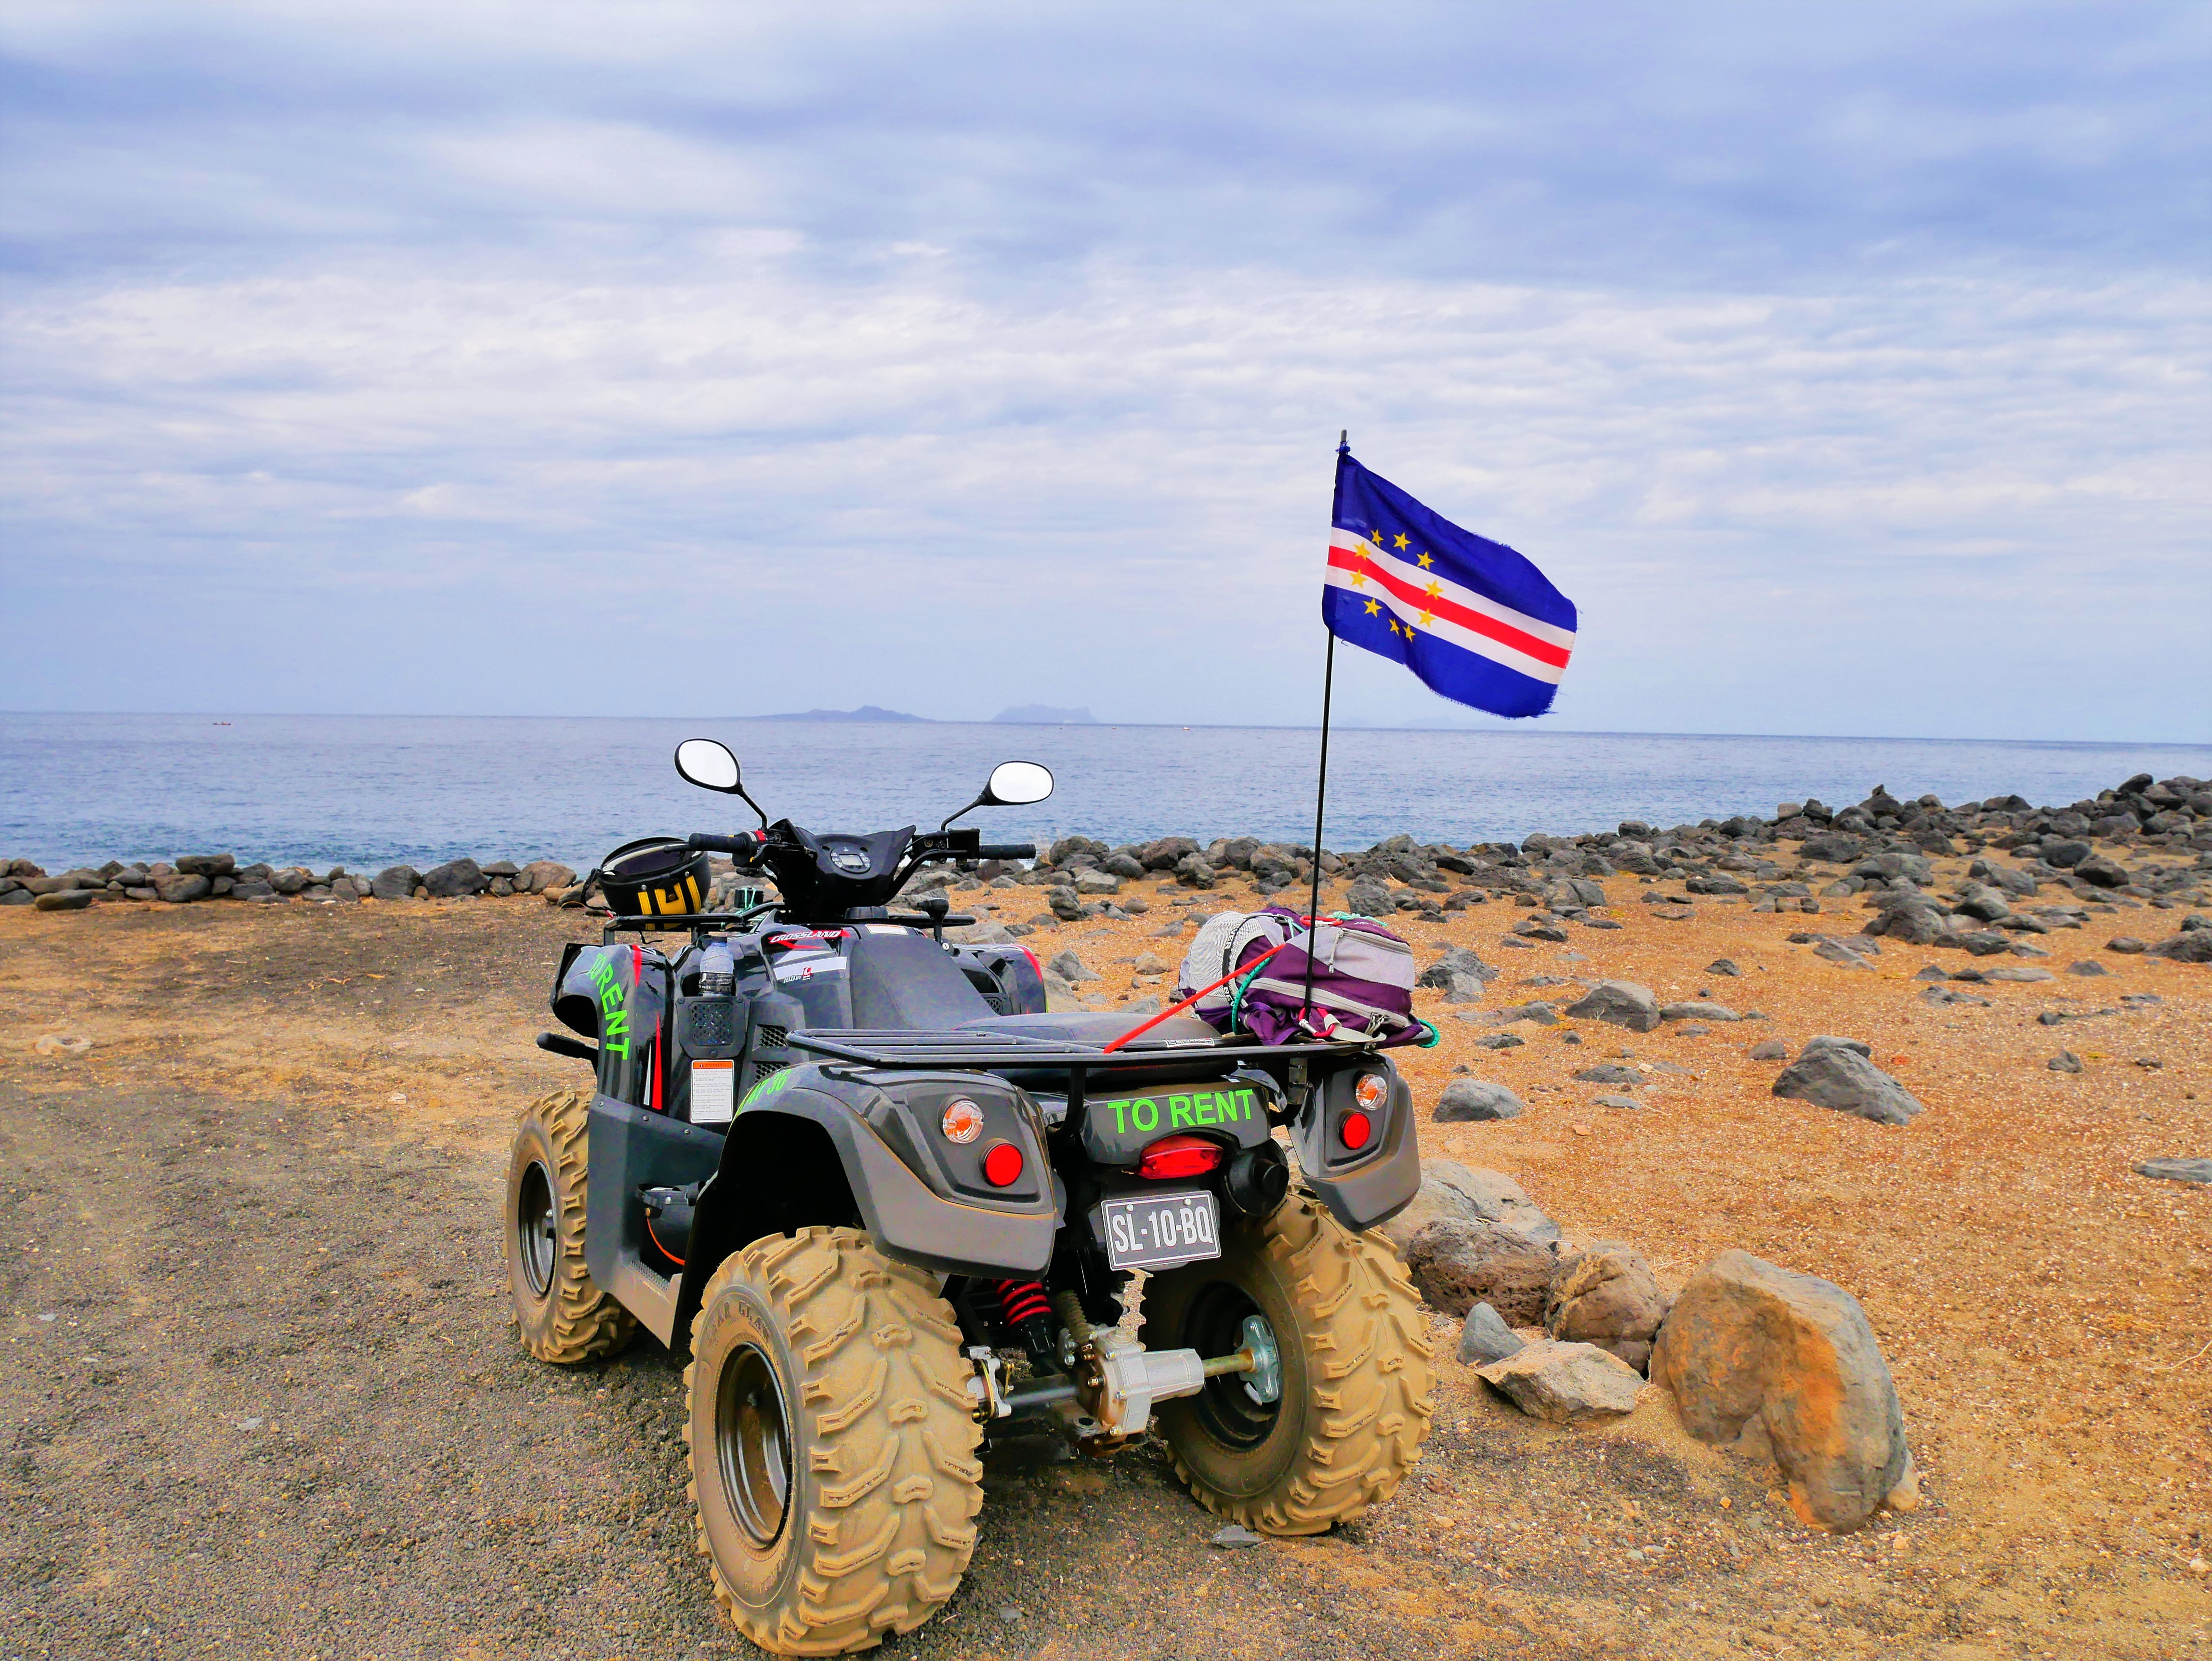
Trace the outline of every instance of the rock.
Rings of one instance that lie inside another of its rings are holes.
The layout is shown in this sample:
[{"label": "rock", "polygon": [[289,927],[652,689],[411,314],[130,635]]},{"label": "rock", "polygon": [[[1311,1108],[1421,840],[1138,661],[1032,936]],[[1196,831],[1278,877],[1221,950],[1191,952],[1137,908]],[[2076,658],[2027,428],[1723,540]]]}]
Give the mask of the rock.
[{"label": "rock", "polygon": [[1701,1001],[1680,1001],[1662,1006],[1660,1012],[1662,1020],[1671,1021],[1690,1019],[1734,1023],[1742,1018],[1733,1009],[1715,1003]]},{"label": "rock", "polygon": [[1857,858],[1863,846],[1859,838],[1841,833],[1828,832],[1806,838],[1801,848],[1801,855],[1804,859],[1835,864],[1847,864]]},{"label": "rock", "polygon": [[64,1055],[74,1056],[88,1053],[94,1043],[90,1037],[79,1034],[46,1033],[40,1036],[33,1043],[34,1053],[41,1055]]},{"label": "rock", "polygon": [[1700,1439],[1771,1458],[1785,1476],[1792,1508],[1806,1524],[1845,1531],[1861,1527],[1886,1503],[1909,1508],[1912,1471],[1898,1393],[1878,1342],[1856,1299],[1828,1281],[1786,1271],[1741,1250],[1730,1250],[1698,1271],[1685,1287],[1661,1329],[1651,1361],[1651,1378],[1672,1394],[1686,1430]]},{"label": "rock", "polygon": [[436,867],[421,876],[420,884],[434,899],[470,897],[481,893],[489,887],[490,880],[474,859],[465,855]]},{"label": "rock", "polygon": [[1571,1018],[1595,1019],[1639,1032],[1648,1032],[1658,1027],[1662,1019],[1656,998],[1648,987],[1624,981],[1602,981],[1594,987],[1583,998],[1569,1007],[1566,1013]]},{"label": "rock", "polygon": [[2084,1071],[2081,1058],[2069,1050],[2063,1050],[2045,1062],[2047,1069],[2056,1072],[2077,1074]]},{"label": "rock", "polygon": [[1985,971],[1984,977],[1988,982],[2024,983],[2048,982],[2056,978],[2051,970],[2036,966],[2002,966]]},{"label": "rock", "polygon": [[2212,1185],[2212,1159],[2191,1158],[2159,1158],[2141,1162],[2133,1167],[2136,1173],[2152,1178],[2187,1183]]},{"label": "rock", "polygon": [[514,879],[518,893],[541,893],[554,890],[566,890],[576,881],[576,873],[564,864],[550,860],[535,860],[524,866]]},{"label": "rock", "polygon": [[1761,1061],[1786,1061],[1790,1055],[1789,1046],[1778,1040],[1766,1040],[1751,1047],[1747,1053],[1748,1058]]},{"label": "rock", "polygon": [[1052,918],[1056,922],[1073,922],[1080,919],[1084,914],[1081,899],[1073,887],[1058,886],[1048,890],[1047,902]]},{"label": "rock", "polygon": [[1554,924],[1537,918],[1528,918],[1515,925],[1514,933],[1526,940],[1540,940],[1551,943],[1563,943],[1568,939],[1565,932]]},{"label": "rock", "polygon": [[386,868],[371,881],[371,893],[380,901],[398,901],[410,898],[422,881],[422,875],[413,867],[400,865]]},{"label": "rock", "polygon": [[179,872],[190,875],[199,875],[211,879],[231,874],[236,868],[234,855],[228,854],[209,855],[180,855],[175,862],[175,867]]},{"label": "rock", "polygon": [[1445,1086],[1432,1116],[1437,1123],[1502,1120],[1517,1117],[1524,1110],[1524,1104],[1512,1091],[1501,1085],[1477,1080],[1456,1080]]},{"label": "rock", "polygon": [[1147,844],[1135,856],[1145,870],[1160,872],[1173,871],[1185,856],[1200,852],[1198,843],[1191,838],[1182,837],[1168,837]]},{"label": "rock", "polygon": [[1559,1241],[1560,1229],[1516,1182],[1501,1172],[1482,1168],[1471,1168],[1452,1159],[1424,1160],[1425,1180],[1431,1178],[1467,1202],[1474,1216],[1486,1221],[1500,1223],[1543,1244]]},{"label": "rock", "polygon": [[1644,1381],[1634,1368],[1594,1345],[1546,1341],[1526,1346],[1515,1354],[1480,1368],[1477,1375],[1530,1416],[1556,1423],[1576,1423],[1603,1415],[1626,1415],[1632,1411]]},{"label": "rock", "polygon": [[212,892],[212,880],[204,875],[179,873],[155,878],[152,885],[160,900],[170,904],[185,904],[199,899]]},{"label": "rock", "polygon": [[1146,874],[1146,867],[1136,856],[1126,852],[1117,852],[1107,857],[1102,863],[1100,868],[1107,873],[1128,880],[1140,879]]},{"label": "rock", "polygon": [[1722,957],[1706,966],[1706,972],[1729,977],[1741,977],[1743,971],[1731,960]]},{"label": "rock", "polygon": [[1478,1302],[1468,1310],[1457,1351],[1461,1363],[1479,1366],[1504,1360],[1525,1348],[1525,1342],[1512,1331],[1488,1302]]},{"label": "rock", "polygon": [[33,906],[38,897],[26,888],[18,886],[0,892],[0,906]]},{"label": "rock", "polygon": [[1078,895],[1115,895],[1121,891],[1122,879],[1103,870],[1085,870],[1077,876],[1073,886]]},{"label": "rock", "polygon": [[1684,884],[1685,890],[1691,894],[1712,895],[1744,895],[1749,891],[1747,885],[1733,876],[1719,873],[1699,873],[1689,877]]},{"label": "rock", "polygon": [[[77,889],[37,895],[33,901],[36,910],[42,911],[70,911],[88,909],[104,891],[88,889]],[[193,881],[204,881],[204,879],[194,878]]]},{"label": "rock", "polygon": [[1639,1253],[1620,1243],[1598,1241],[1560,1259],[1547,1304],[1544,1328],[1553,1339],[1592,1343],[1641,1371],[1649,1360],[1652,1344],[1672,1303]]},{"label": "rock", "polygon": [[1925,1109],[1923,1104],[1857,1049],[1841,1046],[1849,1040],[1826,1045],[1816,1038],[1777,1079],[1771,1089],[1774,1096],[1803,1100],[1880,1123],[1904,1125]]},{"label": "rock", "polygon": [[1132,967],[1133,974],[1164,974],[1170,972],[1170,965],[1153,952],[1147,951],[1138,955]]},{"label": "rock", "polygon": [[1209,1538],[1210,1546],[1224,1549],[1235,1549],[1255,1547],[1263,1543],[1262,1537],[1242,1524],[1230,1524],[1215,1531]]},{"label": "rock", "polygon": [[1214,869],[1201,853],[1193,852],[1183,856],[1175,866],[1176,879],[1180,885],[1201,889],[1210,889],[1216,885],[1217,879]]},{"label": "rock", "polygon": [[1385,885],[1363,879],[1354,881],[1346,893],[1345,910],[1359,916],[1378,917],[1394,915],[1397,908],[1395,900]]},{"label": "rock", "polygon": [[2177,963],[2196,964],[2212,963],[2212,930],[2185,928],[2185,931],[2150,946],[2145,955]]},{"label": "rock", "polygon": [[1826,1049],[1838,1049],[1850,1051],[1859,1056],[1871,1058],[1871,1046],[1863,1041],[1832,1035],[1817,1035],[1807,1041],[1806,1052]]},{"label": "rock", "polygon": [[1592,1098],[1593,1104],[1609,1110],[1622,1111],[1638,1110],[1643,1104],[1632,1097],[1615,1094],[1601,1094]]},{"label": "rock", "polygon": [[2102,854],[2093,854],[2073,867],[2075,876],[2100,888],[2119,888],[2127,885],[2132,878],[2126,869]]},{"label": "rock", "polygon": [[2105,967],[2093,960],[2081,960],[2069,965],[2064,971],[2068,975],[2084,977],[2106,977],[2111,973]]},{"label": "rock", "polygon": [[1871,970],[1874,965],[1863,952],[1832,936],[1815,936],[1813,946],[1814,955],[1843,966]]},{"label": "rock", "polygon": [[1551,1247],[1503,1224],[1480,1220],[1434,1221],[1415,1232],[1407,1247],[1407,1270],[1425,1302],[1447,1314],[1460,1317],[1477,1301],[1488,1301],[1510,1325],[1534,1325],[1540,1323],[1555,1264]]},{"label": "rock", "polygon": [[[1482,1036],[1473,1040],[1474,1046],[1488,1050],[1497,1050],[1524,1046],[1526,1040],[1508,1032]],[[1462,1014],[1461,1019],[1474,1019],[1471,1014]]]},{"label": "rock", "polygon": [[2139,939],[2124,935],[2116,935],[2106,942],[2105,949],[2123,955],[2140,955],[2148,952],[2148,943]]},{"label": "rock", "polygon": [[1644,1075],[1633,1068],[1613,1063],[1601,1063],[1576,1071],[1571,1076],[1575,1080],[1588,1083],[1635,1085],[1644,1082]]},{"label": "rock", "polygon": [[1072,948],[1067,948],[1054,955],[1046,965],[1047,970],[1073,985],[1097,980],[1102,977],[1085,964]]}]

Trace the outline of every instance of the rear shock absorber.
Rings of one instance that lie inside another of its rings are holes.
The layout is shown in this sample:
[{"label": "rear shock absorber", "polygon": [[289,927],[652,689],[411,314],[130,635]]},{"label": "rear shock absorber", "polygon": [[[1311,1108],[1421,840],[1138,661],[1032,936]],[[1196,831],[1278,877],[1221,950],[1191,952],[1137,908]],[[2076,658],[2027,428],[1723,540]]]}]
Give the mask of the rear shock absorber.
[{"label": "rear shock absorber", "polygon": [[1018,1335],[1035,1367],[1042,1372],[1060,1371],[1052,1327],[1052,1305],[1041,1283],[1036,1281],[1000,1280],[995,1286],[1005,1319]]}]

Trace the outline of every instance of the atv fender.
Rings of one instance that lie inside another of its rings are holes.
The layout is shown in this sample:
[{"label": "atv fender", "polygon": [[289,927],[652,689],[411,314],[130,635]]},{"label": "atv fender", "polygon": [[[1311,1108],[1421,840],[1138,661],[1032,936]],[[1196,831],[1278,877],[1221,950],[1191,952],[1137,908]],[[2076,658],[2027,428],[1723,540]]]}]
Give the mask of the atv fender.
[{"label": "atv fender", "polygon": [[1372,1064],[1346,1068],[1321,1081],[1293,1130],[1300,1168],[1307,1184],[1340,1223],[1358,1233],[1388,1221],[1409,1205],[1420,1186],[1421,1172],[1411,1088],[1386,1060],[1389,1086],[1378,1135],[1367,1147],[1349,1153],[1333,1140],[1331,1131],[1350,1104],[1360,1074],[1376,1069]]},{"label": "atv fender", "polygon": [[[1060,1217],[1059,1195],[1034,1123],[1010,1115],[993,1129],[1023,1149],[1029,1181],[1022,1198],[962,1196],[939,1170],[920,1174],[877,1128],[879,1123],[911,1143],[904,1104],[872,1084],[806,1068],[790,1070],[806,1080],[755,1092],[730,1127],[716,1173],[701,1194],[676,1317],[681,1332],[705,1284],[724,1257],[763,1236],[816,1223],[858,1223],[885,1255],[932,1270],[998,1277],[1040,1274],[1049,1263]],[[971,1085],[976,1096],[1018,1094],[997,1078],[976,1076]]]}]

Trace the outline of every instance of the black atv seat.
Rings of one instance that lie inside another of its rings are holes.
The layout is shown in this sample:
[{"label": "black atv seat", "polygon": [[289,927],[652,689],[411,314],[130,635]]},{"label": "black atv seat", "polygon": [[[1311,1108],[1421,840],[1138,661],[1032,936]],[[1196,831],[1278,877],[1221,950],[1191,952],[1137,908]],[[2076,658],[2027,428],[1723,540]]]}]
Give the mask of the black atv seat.
[{"label": "black atv seat", "polygon": [[991,1007],[959,967],[933,940],[922,934],[862,933],[850,941],[846,951],[854,1026],[862,1029],[939,1031],[992,1016]]}]

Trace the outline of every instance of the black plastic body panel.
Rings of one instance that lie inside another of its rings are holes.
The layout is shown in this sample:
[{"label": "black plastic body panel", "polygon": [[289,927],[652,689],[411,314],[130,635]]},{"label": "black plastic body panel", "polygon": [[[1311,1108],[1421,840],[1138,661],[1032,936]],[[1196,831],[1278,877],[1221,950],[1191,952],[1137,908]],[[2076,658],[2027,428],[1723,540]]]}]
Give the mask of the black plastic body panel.
[{"label": "black plastic body panel", "polygon": [[586,1264],[592,1278],[666,1344],[673,1337],[678,1287],[645,1265],[659,1255],[653,1251],[646,1231],[646,1212],[638,1190],[647,1186],[681,1187],[707,1180],[716,1172],[723,1154],[722,1136],[599,1093],[593,1101],[588,1117],[586,1233]]},{"label": "black plastic body panel", "polygon": [[[1421,1176],[1411,1089],[1386,1057],[1376,1056],[1320,1080],[1293,1128],[1293,1138],[1304,1180],[1340,1223],[1358,1232],[1375,1227],[1405,1209],[1419,1189]],[[1348,1108],[1361,1074],[1386,1072],[1389,1081],[1385,1113],[1369,1116],[1382,1121],[1371,1142],[1357,1151],[1345,1149],[1334,1132],[1340,1115]]]}]

